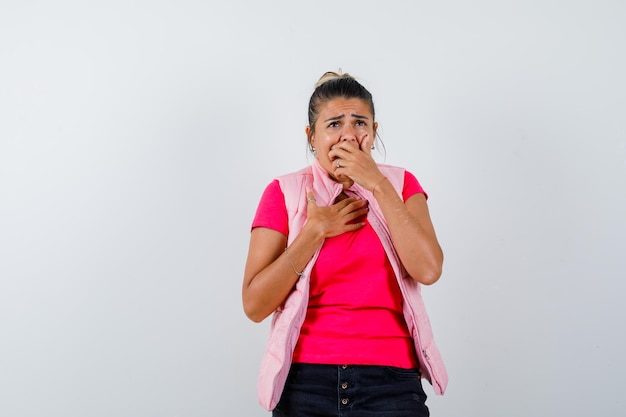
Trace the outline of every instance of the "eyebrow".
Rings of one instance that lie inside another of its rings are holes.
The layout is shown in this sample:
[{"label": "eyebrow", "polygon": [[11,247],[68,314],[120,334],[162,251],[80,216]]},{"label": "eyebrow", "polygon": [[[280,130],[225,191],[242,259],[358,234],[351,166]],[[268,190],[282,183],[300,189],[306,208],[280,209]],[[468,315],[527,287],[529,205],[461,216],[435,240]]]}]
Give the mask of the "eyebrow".
[{"label": "eyebrow", "polygon": [[[324,121],[327,122],[332,121],[336,121],[344,118],[345,116],[346,115],[342,114],[341,115],[327,119]],[[351,118],[352,117],[359,119],[363,119],[367,120],[370,119],[366,116],[355,114],[351,114]]]}]

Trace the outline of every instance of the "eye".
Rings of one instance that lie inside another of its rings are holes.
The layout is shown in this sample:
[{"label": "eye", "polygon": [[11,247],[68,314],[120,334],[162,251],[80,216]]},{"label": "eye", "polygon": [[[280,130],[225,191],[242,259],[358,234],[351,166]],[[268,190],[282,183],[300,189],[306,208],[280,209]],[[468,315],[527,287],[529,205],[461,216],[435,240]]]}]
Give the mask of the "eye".
[{"label": "eye", "polygon": [[340,125],[338,121],[333,121],[328,124],[328,127],[338,127]]},{"label": "eye", "polygon": [[355,123],[356,126],[366,126],[366,122],[363,120],[357,120]]}]

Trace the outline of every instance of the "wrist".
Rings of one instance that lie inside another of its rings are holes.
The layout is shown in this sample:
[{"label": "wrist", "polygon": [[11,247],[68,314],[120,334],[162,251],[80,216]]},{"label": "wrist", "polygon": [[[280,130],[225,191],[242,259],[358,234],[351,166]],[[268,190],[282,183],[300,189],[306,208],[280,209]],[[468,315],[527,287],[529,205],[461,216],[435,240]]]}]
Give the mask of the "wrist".
[{"label": "wrist", "polygon": [[379,189],[382,184],[389,179],[385,176],[384,176],[377,182],[375,184],[372,188],[371,190],[372,194],[375,194],[377,189]]},{"label": "wrist", "polygon": [[300,235],[306,238],[307,241],[313,242],[314,245],[322,243],[326,237],[325,234],[323,225],[318,220],[308,219],[304,225],[301,231]]}]

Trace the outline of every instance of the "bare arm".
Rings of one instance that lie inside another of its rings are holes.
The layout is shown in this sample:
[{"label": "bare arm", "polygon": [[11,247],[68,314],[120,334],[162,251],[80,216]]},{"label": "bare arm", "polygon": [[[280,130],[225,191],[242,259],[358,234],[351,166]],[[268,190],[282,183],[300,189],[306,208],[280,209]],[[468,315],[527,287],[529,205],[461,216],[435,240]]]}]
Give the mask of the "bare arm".
[{"label": "bare arm", "polygon": [[393,242],[399,257],[410,276],[419,282],[428,285],[435,283],[439,278],[442,272],[443,254],[435,233],[424,194],[416,194],[410,197],[405,203],[388,180],[384,179],[373,190],[375,196],[388,224]]},{"label": "bare arm", "polygon": [[443,260],[443,253],[439,245],[429,213],[424,194],[417,194],[410,197],[405,203],[388,180],[381,173],[371,155],[371,147],[372,139],[367,137],[358,149],[349,143],[339,143],[329,153],[331,159],[335,157],[341,159],[341,166],[336,168],[334,174],[338,178],[347,177],[372,192],[378,203],[388,224],[394,246],[405,268],[412,278],[423,284],[430,285],[437,281],[441,275]]}]

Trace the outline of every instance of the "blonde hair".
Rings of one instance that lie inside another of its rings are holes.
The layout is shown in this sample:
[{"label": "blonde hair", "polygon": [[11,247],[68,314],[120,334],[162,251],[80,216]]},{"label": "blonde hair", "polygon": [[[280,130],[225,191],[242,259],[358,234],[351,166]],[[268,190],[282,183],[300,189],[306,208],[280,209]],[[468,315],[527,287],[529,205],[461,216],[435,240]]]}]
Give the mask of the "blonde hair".
[{"label": "blonde hair", "polygon": [[341,67],[340,69],[339,67],[338,72],[329,71],[323,74],[316,83],[314,87],[316,89],[323,84],[329,81],[330,81],[342,78],[348,78],[354,80],[356,79],[348,73],[343,73]]}]

